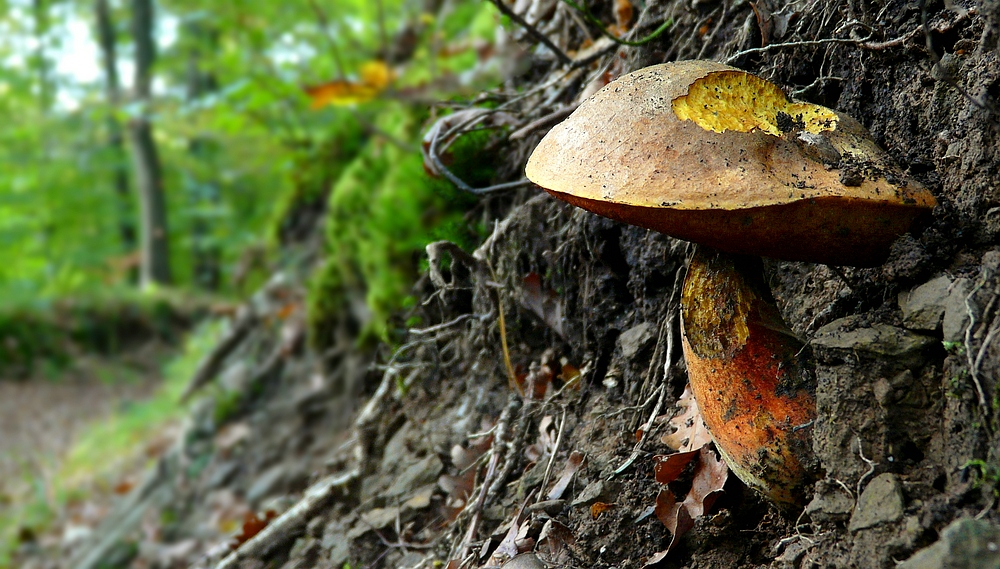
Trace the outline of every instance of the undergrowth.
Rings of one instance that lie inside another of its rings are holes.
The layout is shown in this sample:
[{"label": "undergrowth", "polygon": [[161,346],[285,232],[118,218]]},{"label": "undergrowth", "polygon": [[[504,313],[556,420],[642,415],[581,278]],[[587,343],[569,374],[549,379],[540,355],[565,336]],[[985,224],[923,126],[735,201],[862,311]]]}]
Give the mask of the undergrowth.
[{"label": "undergrowth", "polygon": [[211,298],[165,290],[146,292],[125,288],[113,288],[64,298],[47,299],[41,298],[29,303],[0,301],[0,380],[30,376],[40,364],[45,369],[58,372],[71,362],[75,354],[83,352],[104,355],[115,354],[133,345],[155,339],[171,343],[177,341],[181,333],[206,312]]}]

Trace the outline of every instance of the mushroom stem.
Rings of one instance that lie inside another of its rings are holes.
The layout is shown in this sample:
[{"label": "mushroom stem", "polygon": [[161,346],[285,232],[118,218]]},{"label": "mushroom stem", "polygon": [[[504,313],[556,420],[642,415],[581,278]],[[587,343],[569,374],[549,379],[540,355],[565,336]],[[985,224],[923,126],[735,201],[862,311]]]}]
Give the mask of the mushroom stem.
[{"label": "mushroom stem", "polygon": [[684,285],[681,303],[683,348],[692,390],[706,425],[723,457],[739,478],[749,486],[779,504],[788,506],[801,504],[807,486],[815,479],[816,461],[812,452],[812,426],[816,417],[815,378],[803,355],[803,344],[785,324],[763,277],[763,266],[759,257],[734,255],[699,246],[690,263]]}]

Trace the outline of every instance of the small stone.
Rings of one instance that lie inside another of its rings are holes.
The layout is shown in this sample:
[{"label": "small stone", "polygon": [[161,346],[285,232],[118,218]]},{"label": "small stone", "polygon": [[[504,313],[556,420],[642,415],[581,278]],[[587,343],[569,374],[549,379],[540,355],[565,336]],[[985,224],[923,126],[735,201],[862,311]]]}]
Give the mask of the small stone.
[{"label": "small stone", "polygon": [[831,481],[823,480],[817,486],[817,491],[813,498],[806,507],[806,512],[814,522],[823,523],[837,522],[846,520],[854,508],[855,500],[848,490]]},{"label": "small stone", "polygon": [[358,522],[347,534],[347,540],[353,540],[373,530],[379,530],[395,523],[401,512],[400,507],[390,507],[386,508],[375,508],[367,512],[361,514],[361,518]]},{"label": "small stone", "polygon": [[352,513],[345,518],[337,518],[329,522],[323,530],[321,544],[321,548],[329,553],[331,560],[334,560],[334,552],[345,557],[338,562],[332,565],[339,568],[347,559],[348,547],[347,529],[355,522],[357,518],[356,514]]},{"label": "small stone", "polygon": [[215,467],[206,483],[205,488],[209,490],[220,488],[231,482],[241,467],[242,462],[239,460],[230,460],[221,463]]},{"label": "small stone", "polygon": [[524,553],[523,554],[517,555],[501,565],[501,569],[546,569],[547,567],[534,553]]},{"label": "small stone", "polygon": [[781,554],[775,560],[775,565],[783,569],[794,569],[800,566],[800,562],[809,549],[800,539],[788,545]]},{"label": "small stone", "polygon": [[324,528],[327,523],[327,519],[325,515],[319,515],[312,518],[307,524],[306,531],[306,535],[317,538],[321,538],[324,532]]},{"label": "small stone", "polygon": [[601,498],[605,491],[604,483],[603,480],[597,480],[587,485],[584,489],[571,503],[571,507],[584,506],[589,506]]},{"label": "small stone", "polygon": [[287,473],[287,469],[285,465],[280,463],[273,466],[257,477],[246,493],[246,500],[252,504],[258,504],[260,501],[278,491],[286,479]]},{"label": "small stone", "polygon": [[934,338],[885,324],[876,324],[870,327],[850,328],[859,321],[857,316],[850,316],[827,324],[818,330],[812,341],[813,345],[821,348],[853,350],[896,358],[903,358],[920,355],[920,353],[936,343]]},{"label": "small stone", "polygon": [[317,540],[311,537],[304,537],[296,540],[293,545],[289,553],[289,558],[299,558],[313,556],[317,551],[319,547]]},{"label": "small stone", "polygon": [[849,523],[849,530],[853,532],[897,521],[903,517],[904,509],[902,487],[896,475],[889,473],[884,473],[873,479],[863,491]]},{"label": "small stone", "polygon": [[945,307],[942,323],[943,341],[948,342],[964,342],[965,332],[970,320],[966,300],[972,289],[972,281],[966,278],[956,279],[952,285]]},{"label": "small stone", "polygon": [[437,455],[431,454],[423,459],[411,465],[402,472],[384,494],[388,498],[398,497],[412,492],[418,488],[435,482],[445,467]]},{"label": "small stone", "polygon": [[431,500],[437,485],[432,483],[415,491],[409,499],[403,503],[403,510],[420,510],[429,507]]},{"label": "small stone", "polygon": [[901,292],[898,297],[898,301],[903,314],[903,325],[908,329],[935,331],[941,322],[949,296],[951,281],[947,276],[942,275],[909,291]]},{"label": "small stone", "polygon": [[894,395],[894,390],[889,381],[884,378],[878,378],[873,384],[872,388],[877,402],[883,407],[887,407],[892,402]]},{"label": "small stone", "polygon": [[968,518],[963,518],[953,522],[942,531],[939,540],[933,544],[919,551],[898,566],[898,569],[1000,569],[1000,526],[987,521]]},{"label": "small stone", "polygon": [[656,333],[656,329],[654,325],[648,322],[643,322],[623,332],[617,341],[621,347],[623,355],[626,360],[630,360],[645,348],[655,339]]},{"label": "small stone", "polygon": [[[348,562],[350,554],[350,542],[345,534],[340,534],[337,539],[331,542],[331,546],[327,552],[327,557],[329,562],[329,566],[334,567],[341,567]],[[326,536],[323,540],[326,541]]]},{"label": "small stone", "polygon": [[400,569],[409,569],[421,566],[425,560],[424,554],[414,551],[410,551],[403,556],[402,559],[394,565]]}]

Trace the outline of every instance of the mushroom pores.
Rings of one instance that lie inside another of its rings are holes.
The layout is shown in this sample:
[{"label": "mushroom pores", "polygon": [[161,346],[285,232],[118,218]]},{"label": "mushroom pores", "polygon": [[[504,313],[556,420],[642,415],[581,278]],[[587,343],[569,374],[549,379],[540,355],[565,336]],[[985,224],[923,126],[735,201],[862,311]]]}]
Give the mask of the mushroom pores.
[{"label": "mushroom pores", "polygon": [[915,219],[937,204],[930,192],[908,176],[880,149],[857,121],[824,107],[790,100],[777,86],[746,72],[714,62],[686,61],[651,66],[621,77],[584,102],[568,119],[553,128],[539,143],[525,166],[527,178],[559,198],[601,215],[730,252],[839,265],[873,266],[883,262],[894,239],[907,231]]}]

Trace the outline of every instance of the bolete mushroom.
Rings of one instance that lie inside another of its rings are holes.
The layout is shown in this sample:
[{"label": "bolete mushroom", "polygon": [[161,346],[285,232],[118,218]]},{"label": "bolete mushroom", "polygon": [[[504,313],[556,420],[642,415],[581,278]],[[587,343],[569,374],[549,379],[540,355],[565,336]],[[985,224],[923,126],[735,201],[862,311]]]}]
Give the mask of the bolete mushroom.
[{"label": "bolete mushroom", "polygon": [[[684,61],[653,66],[628,74],[604,87],[543,138],[527,162],[526,177],[556,197],[593,212],[733,254],[842,265],[874,266],[884,262],[893,241],[908,230],[915,219],[937,205],[929,191],[904,173],[857,121],[831,109],[790,99],[779,87],[747,72],[709,61]],[[784,323],[763,280],[759,261],[711,250],[699,250],[690,263],[682,297],[684,351],[694,395],[720,452],[742,480],[778,503],[799,503],[811,474],[811,425],[815,415],[814,386],[800,360],[801,344]]]}]

